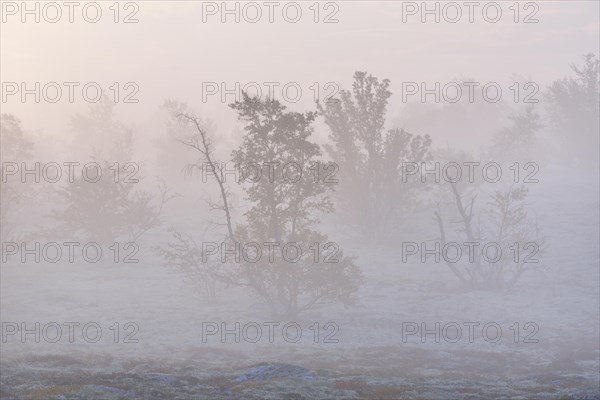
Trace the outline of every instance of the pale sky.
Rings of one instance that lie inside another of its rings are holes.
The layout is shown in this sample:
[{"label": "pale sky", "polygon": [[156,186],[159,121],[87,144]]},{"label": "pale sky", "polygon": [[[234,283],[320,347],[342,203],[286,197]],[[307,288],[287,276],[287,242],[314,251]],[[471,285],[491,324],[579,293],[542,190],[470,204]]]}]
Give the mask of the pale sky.
[{"label": "pale sky", "polygon": [[[514,23],[510,2],[502,2],[503,14],[499,23],[491,24],[482,19],[481,7],[474,9],[474,24],[467,21],[467,9],[463,8],[462,20],[454,24],[445,21],[421,23],[418,14],[402,22],[402,2],[384,1],[340,1],[326,10],[321,2],[320,19],[334,11],[339,23],[313,23],[312,2],[299,2],[303,11],[301,21],[293,25],[282,18],[282,2],[274,13],[275,23],[268,23],[267,8],[262,5],[263,17],[255,24],[244,21],[220,23],[220,14],[207,16],[207,23],[202,22],[202,1],[144,1],[136,3],[139,9],[135,15],[139,22],[131,24],[113,23],[112,2],[99,2],[103,11],[101,21],[93,25],[82,20],[81,11],[75,10],[75,23],[68,23],[65,7],[61,21],[53,24],[43,21],[21,23],[19,15],[2,15],[6,20],[1,29],[1,82],[97,82],[106,90],[115,82],[136,82],[139,87],[138,104],[123,104],[118,108],[125,120],[142,125],[165,99],[171,98],[201,105],[202,82],[227,82],[232,88],[235,82],[281,82],[298,82],[303,90],[303,98],[292,108],[314,109],[310,86],[317,81],[320,86],[333,81],[343,87],[349,87],[355,70],[365,70],[379,77],[392,79],[393,103],[400,98],[400,81],[446,81],[463,76],[485,81],[509,82],[513,75],[529,77],[542,85],[569,73],[569,63],[580,62],[583,53],[599,52],[599,3],[595,1],[536,1],[538,23]],[[79,95],[73,105],[64,99],[55,104],[28,102],[23,104],[17,95],[2,103],[2,112],[14,113],[22,119],[27,129],[55,133],[65,129],[66,123],[74,113],[88,108]],[[214,96],[202,108],[218,123],[221,117],[232,112]],[[134,9],[121,9],[120,19]],[[533,8],[521,11],[520,18],[532,12]]]}]

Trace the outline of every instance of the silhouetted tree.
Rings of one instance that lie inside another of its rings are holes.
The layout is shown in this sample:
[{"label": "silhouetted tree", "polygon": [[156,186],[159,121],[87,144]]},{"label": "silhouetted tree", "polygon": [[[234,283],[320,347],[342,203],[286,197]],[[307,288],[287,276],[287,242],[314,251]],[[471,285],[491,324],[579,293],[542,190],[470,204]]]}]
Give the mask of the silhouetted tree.
[{"label": "silhouetted tree", "polygon": [[[0,130],[1,138],[0,159],[2,163],[18,163],[18,169],[31,156],[31,152],[33,148],[33,143],[27,139],[22,128],[21,122],[18,118],[11,114],[2,114],[0,117]],[[19,205],[26,197],[32,193],[24,183],[20,180],[20,174],[10,175],[5,170],[4,164],[3,164],[3,175],[0,181],[0,238],[4,240],[14,233],[15,225],[14,217]]]},{"label": "silhouetted tree", "polygon": [[588,165],[597,168],[598,164],[600,120],[600,61],[595,55],[590,53],[584,56],[584,62],[582,66],[572,65],[574,76],[555,81],[548,89],[545,96],[547,103],[547,108],[551,124],[560,141],[561,151],[566,157],[578,159],[584,165]]},{"label": "silhouetted tree", "polygon": [[509,116],[509,120],[513,123],[508,127],[504,128],[497,132],[492,138],[492,142],[488,152],[488,158],[496,162],[505,162],[512,163],[516,162],[525,163],[539,160],[539,156],[544,152],[538,150],[543,144],[539,132],[543,126],[540,121],[540,116],[535,110],[533,106],[529,106],[523,112]]},{"label": "silhouetted tree", "polygon": [[[275,312],[292,315],[322,303],[339,301],[348,304],[360,281],[360,273],[352,258],[344,256],[336,243],[329,243],[326,235],[318,231],[318,214],[332,212],[333,206],[327,194],[333,188],[315,173],[319,170],[321,152],[318,145],[310,141],[315,113],[288,112],[278,101],[270,99],[262,100],[244,95],[243,101],[231,105],[238,113],[240,119],[245,122],[245,134],[242,145],[233,154],[233,160],[239,165],[270,162],[273,167],[271,176],[263,170],[262,179],[244,184],[244,190],[252,207],[245,213],[246,223],[238,226],[235,238],[243,243],[255,242],[259,243],[276,242],[282,246],[287,243],[296,243],[302,250],[302,256],[297,262],[291,263],[283,258],[281,250],[274,251],[274,263],[264,259],[256,263],[244,263],[240,272],[243,280],[252,287],[259,296],[266,300]],[[287,174],[286,165],[296,165],[293,178]],[[324,253],[330,248],[333,253],[329,261]],[[316,250],[318,246],[320,255],[315,258]]]},{"label": "silhouetted tree", "polygon": [[[133,162],[133,133],[129,128],[114,119],[114,104],[105,98],[91,107],[88,114],[77,114],[72,121],[72,129],[76,132],[75,149],[77,153],[86,151],[92,155],[89,162],[95,162],[101,177],[96,182],[96,171],[90,172],[91,178],[84,179],[83,174],[76,174],[73,182],[65,183],[56,190],[62,205],[53,210],[51,215],[58,224],[53,233],[65,237],[78,238],[97,241],[102,244],[108,244],[114,241],[126,239],[132,241],[139,239],[146,231],[160,224],[160,217],[164,204],[172,198],[165,184],[160,182],[158,196],[145,190],[141,187],[142,176],[139,172],[139,164]],[[93,135],[93,139],[87,148],[83,147],[86,135]],[[87,161],[81,160],[82,165]]]},{"label": "silhouetted tree", "polygon": [[[352,257],[344,256],[337,243],[329,242],[327,236],[318,230],[318,214],[331,212],[334,208],[327,194],[333,187],[323,178],[320,159],[321,153],[318,145],[310,141],[315,113],[288,112],[277,100],[252,98],[244,94],[242,100],[231,105],[245,124],[246,133],[239,148],[232,153],[232,160],[242,172],[251,164],[260,166],[260,174],[239,181],[250,204],[243,223],[235,224],[232,217],[231,193],[228,186],[223,165],[214,158],[213,142],[197,117],[187,112],[172,111],[174,117],[195,127],[196,133],[181,140],[184,145],[198,153],[200,157],[190,170],[210,168],[220,194],[220,202],[209,202],[210,209],[222,211],[226,236],[218,242],[228,250],[239,251],[248,244],[259,244],[262,255],[254,261],[256,253],[250,259],[230,257],[219,266],[215,265],[215,258],[204,254],[195,242],[188,236],[175,232],[176,242],[161,251],[167,262],[182,265],[181,269],[215,281],[247,287],[258,297],[268,305],[274,314],[290,316],[325,303],[338,302],[350,305],[361,280],[361,274]],[[288,243],[293,245],[293,253],[287,257],[284,248]]]},{"label": "silhouetted tree", "polygon": [[426,161],[429,157],[428,150],[431,144],[430,136],[416,136],[399,129],[385,130],[387,106],[391,93],[388,89],[390,81],[386,79],[381,81],[365,72],[355,72],[352,92],[341,89],[339,101],[318,105],[318,109],[330,129],[330,139],[333,144],[325,147],[339,167],[340,185],[337,201],[344,212],[344,217],[366,229],[367,234],[384,233],[386,225],[394,221],[390,217],[410,206],[411,200],[420,186],[400,185],[402,171],[399,167],[404,161],[417,162]]},{"label": "silhouetted tree", "polygon": [[[481,169],[474,168],[472,177],[464,176],[456,182],[449,182],[443,179],[434,188],[436,208],[434,215],[439,232],[439,236],[440,250],[448,243],[450,255],[443,260],[466,289],[503,290],[515,285],[525,272],[541,268],[544,264],[540,261],[544,248],[545,238],[539,230],[536,217],[529,215],[527,204],[528,189],[523,185],[515,187],[512,175],[506,177],[506,181],[491,182],[485,180]],[[435,160],[444,165],[451,161],[461,165],[475,160],[468,152],[449,149],[435,151]],[[462,257],[455,262],[449,262],[454,255],[453,248],[457,244],[462,247]],[[489,244],[491,250],[487,261],[483,254],[483,246]],[[477,245],[473,251],[474,258],[470,258],[468,243]],[[499,246],[502,257],[495,261],[488,261],[496,257],[495,251]],[[491,186],[500,186],[500,189],[494,189],[491,196],[488,191]]]}]

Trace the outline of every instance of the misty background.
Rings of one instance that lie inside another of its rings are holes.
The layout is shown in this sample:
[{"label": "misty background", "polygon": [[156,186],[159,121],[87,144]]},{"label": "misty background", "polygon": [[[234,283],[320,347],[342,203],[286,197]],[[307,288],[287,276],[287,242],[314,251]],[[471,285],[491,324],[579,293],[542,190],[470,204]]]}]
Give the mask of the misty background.
[{"label": "misty background", "polygon": [[[284,396],[315,398],[443,398],[449,389],[457,397],[519,396],[526,398],[598,396],[600,356],[599,305],[599,5],[595,2],[538,2],[537,23],[515,23],[507,2],[500,23],[486,23],[476,11],[474,23],[421,22],[418,14],[402,23],[402,2],[330,2],[337,6],[320,10],[320,19],[332,9],[339,23],[314,23],[310,3],[301,2],[304,18],[292,25],[275,12],[275,23],[222,22],[219,14],[203,19],[203,2],[137,2],[137,24],[114,23],[107,2],[100,22],[21,23],[16,15],[2,22],[0,71],[4,97],[9,83],[81,82],[98,82],[105,95],[97,103],[86,102],[75,88],[75,101],[37,102],[16,94],[2,99],[1,295],[2,323],[97,322],[105,332],[98,342],[60,340],[55,343],[10,334],[1,344],[3,397],[145,397],[205,395],[214,398]],[[270,241],[300,243],[306,257],[292,265],[278,253],[276,262],[235,262],[207,252],[206,242],[217,245]],[[70,241],[100,244],[105,256],[96,261],[23,262],[5,246]],[[87,183],[77,167],[74,182],[37,182],[8,171],[16,164],[94,162],[102,167],[103,180]],[[298,182],[238,182],[219,168],[272,161],[299,163],[306,172]],[[489,263],[480,255],[454,263],[409,253],[417,247],[472,242],[497,242],[505,251],[499,262]],[[266,329],[258,343],[221,336],[222,324],[296,323],[304,330],[299,342],[266,339]],[[466,163],[499,163],[503,177],[490,183],[476,167],[474,180],[421,179],[420,169],[459,163],[467,173]],[[429,88],[450,83],[478,82],[473,103],[465,93],[457,103],[404,95],[412,82]],[[502,328],[502,340],[487,341],[478,327],[472,342],[463,323],[496,323]],[[437,324],[461,324],[463,336],[456,342],[423,333]],[[264,96],[222,95],[222,90],[259,82]],[[485,101],[480,88],[492,81],[503,90],[498,102]],[[311,248],[316,242],[326,257],[333,247],[336,263],[313,262]],[[287,101],[280,89],[290,82],[303,90],[297,102]],[[115,321],[138,342],[113,339]],[[265,82],[276,82],[275,98],[267,98]],[[110,87],[118,81],[119,102]],[[313,180],[315,162],[322,180]],[[220,330],[206,337],[207,325]],[[540,262],[524,263],[528,254]],[[139,262],[123,262],[129,255]],[[514,243],[520,252],[515,262]]]}]

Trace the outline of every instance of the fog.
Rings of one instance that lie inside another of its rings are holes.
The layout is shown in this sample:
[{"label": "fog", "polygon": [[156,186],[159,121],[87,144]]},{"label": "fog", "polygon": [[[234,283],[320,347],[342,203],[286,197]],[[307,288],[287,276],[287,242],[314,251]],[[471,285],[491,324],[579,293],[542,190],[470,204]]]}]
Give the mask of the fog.
[{"label": "fog", "polygon": [[0,344],[0,397],[8,399],[282,399],[431,399],[464,398],[589,399],[600,397],[600,207],[599,194],[600,8],[597,2],[542,1],[538,2],[205,2],[199,1],[75,2],[2,2],[0,35],[1,127],[0,236],[2,247],[0,286],[2,336]]}]

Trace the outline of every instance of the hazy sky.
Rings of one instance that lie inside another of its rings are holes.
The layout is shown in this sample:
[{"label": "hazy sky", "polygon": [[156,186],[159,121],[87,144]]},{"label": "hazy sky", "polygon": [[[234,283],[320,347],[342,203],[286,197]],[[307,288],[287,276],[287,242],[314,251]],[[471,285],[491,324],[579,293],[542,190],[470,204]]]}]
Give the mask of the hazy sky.
[{"label": "hazy sky", "polygon": [[[134,16],[140,21],[132,24],[114,23],[111,2],[100,2],[103,12],[100,22],[93,24],[84,21],[79,8],[74,11],[75,23],[68,23],[66,7],[60,21],[54,24],[43,21],[21,23],[19,15],[2,15],[6,20],[1,29],[1,82],[66,82],[98,82],[105,90],[115,82],[135,82],[139,85],[138,104],[125,104],[119,107],[123,119],[142,125],[167,97],[201,105],[203,82],[226,82],[232,89],[235,82],[299,82],[304,95],[294,107],[301,109],[313,108],[312,84],[334,82],[348,88],[355,70],[365,70],[379,77],[392,79],[393,103],[400,100],[400,81],[447,81],[457,77],[471,77],[481,81],[509,82],[513,75],[530,77],[541,85],[569,73],[569,63],[580,62],[582,53],[598,52],[600,31],[598,21],[599,3],[595,1],[538,1],[537,24],[514,23],[509,1],[502,3],[503,13],[499,23],[487,23],[482,17],[481,6],[474,10],[475,23],[468,23],[468,8],[462,7],[463,16],[458,23],[434,22],[431,15],[427,23],[420,23],[420,15],[408,16],[406,24],[402,22],[402,2],[384,1],[340,1],[326,9],[321,2],[320,20],[333,11],[339,23],[313,23],[312,2],[299,2],[303,12],[300,23],[287,23],[282,16],[283,1],[274,12],[275,23],[268,23],[268,9],[261,1],[262,18],[258,23],[234,22],[232,15],[222,24],[220,14],[207,16],[207,22],[203,22],[203,3],[194,1],[154,1],[136,3],[139,9]],[[49,133],[64,130],[71,115],[88,107],[76,90],[76,102],[71,104],[64,98],[55,104],[28,102],[23,104],[17,95],[2,104],[2,112],[14,113],[22,119],[27,129]],[[232,112],[213,95],[202,109],[218,122],[221,116]],[[120,19],[135,9],[120,9]],[[532,11],[521,9],[520,19]],[[391,109],[390,118],[397,116],[398,110]],[[248,9],[249,17],[255,12]]]}]

